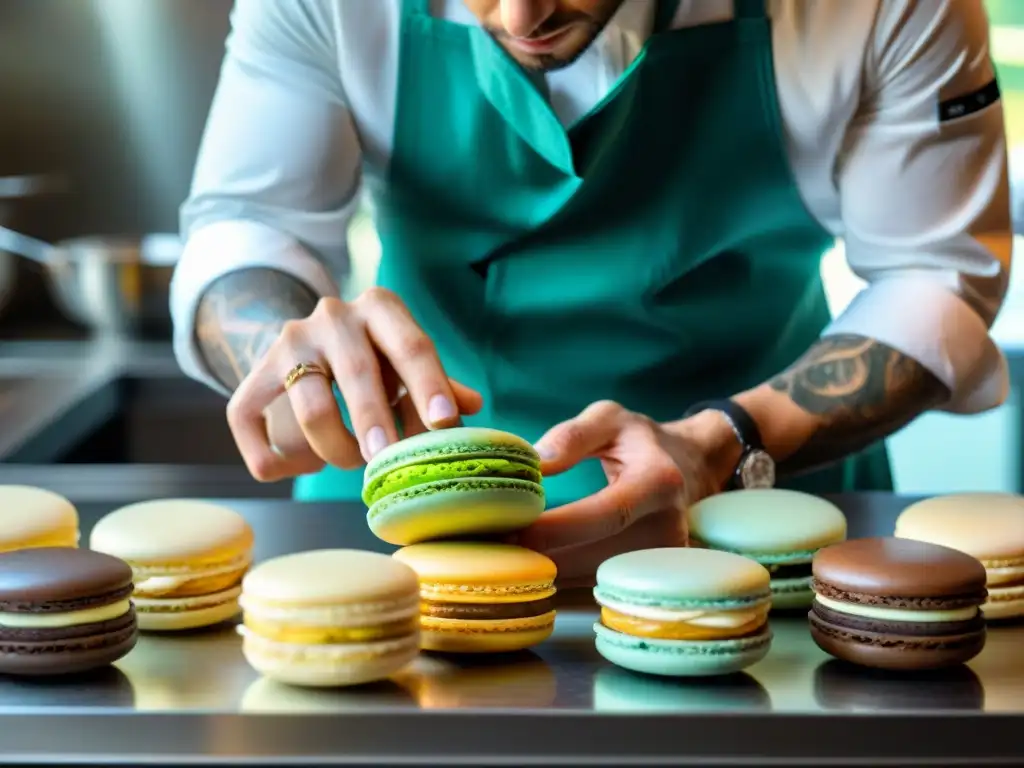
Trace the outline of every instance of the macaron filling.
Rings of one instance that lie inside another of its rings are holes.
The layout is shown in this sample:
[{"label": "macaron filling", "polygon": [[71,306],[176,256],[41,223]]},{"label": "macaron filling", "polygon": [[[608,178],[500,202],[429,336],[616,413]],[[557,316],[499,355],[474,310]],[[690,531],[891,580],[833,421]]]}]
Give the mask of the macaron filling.
[{"label": "macaron filling", "polygon": [[663,600],[655,602],[613,593],[598,587],[594,592],[595,599],[601,607],[601,624],[611,630],[639,638],[686,641],[730,639],[758,634],[766,625],[771,604],[768,592],[749,598],[704,601],[682,600],[676,602]]},{"label": "macaron filling", "polygon": [[370,506],[385,497],[417,486],[435,482],[468,479],[520,480],[540,484],[542,474],[535,465],[526,462],[504,458],[468,458],[459,460],[434,460],[419,464],[403,466],[380,475],[371,480],[364,493],[364,502]]}]

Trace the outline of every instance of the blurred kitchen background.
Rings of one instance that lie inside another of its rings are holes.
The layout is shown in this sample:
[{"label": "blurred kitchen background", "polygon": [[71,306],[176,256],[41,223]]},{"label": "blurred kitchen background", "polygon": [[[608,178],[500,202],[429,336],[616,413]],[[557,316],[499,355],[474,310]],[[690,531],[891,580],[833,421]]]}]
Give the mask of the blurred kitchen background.
[{"label": "blurred kitchen background", "polygon": [[[221,60],[232,0],[0,0],[0,224],[49,242],[85,236],[176,232],[178,205],[187,193],[194,159]],[[158,240],[146,241],[148,268],[109,270],[106,257],[134,244],[110,240],[81,244],[76,268],[43,270],[38,264],[0,251],[0,462],[17,465],[45,486],[45,465],[59,464],[102,486],[111,479],[94,465],[152,465],[152,477],[174,484],[175,468],[190,467],[194,495],[287,495],[287,486],[264,487],[247,481],[224,423],[222,399],[181,377],[171,357],[166,312],[166,283],[176,244]],[[962,490],[1024,490],[1023,411],[1020,390],[1024,360],[1024,270],[1018,269],[995,334],[1011,359],[1017,384],[1007,405],[982,417],[927,416],[891,439],[898,490],[909,494]],[[999,70],[1018,184],[1024,197],[1024,0],[987,0],[993,31],[993,55]],[[355,295],[373,280],[380,251],[369,217],[361,215],[349,233],[355,271],[345,293]],[[823,271],[836,313],[862,287],[845,267],[841,243],[823,260]],[[1024,258],[1024,242],[1018,241],[1018,258]]]}]

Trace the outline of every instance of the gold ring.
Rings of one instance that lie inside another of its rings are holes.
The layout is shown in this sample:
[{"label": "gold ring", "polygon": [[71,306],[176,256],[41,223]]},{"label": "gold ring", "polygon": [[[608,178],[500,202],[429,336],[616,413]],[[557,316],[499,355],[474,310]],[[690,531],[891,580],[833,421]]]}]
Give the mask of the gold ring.
[{"label": "gold ring", "polygon": [[329,379],[329,375],[323,367],[315,363],[298,363],[286,375],[284,381],[284,389],[288,390],[298,381],[308,375],[319,375]]}]

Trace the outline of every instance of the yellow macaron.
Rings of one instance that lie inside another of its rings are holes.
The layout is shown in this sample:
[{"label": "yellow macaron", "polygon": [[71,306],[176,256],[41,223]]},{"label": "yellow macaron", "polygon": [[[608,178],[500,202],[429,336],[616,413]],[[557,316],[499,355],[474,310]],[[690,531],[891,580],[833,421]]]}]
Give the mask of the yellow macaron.
[{"label": "yellow macaron", "polygon": [[241,582],[251,563],[254,537],[251,527],[238,512],[220,505],[196,500],[174,499],[142,502],[124,507],[112,512],[97,523],[90,536],[90,548],[121,558],[131,565],[135,576],[134,601],[141,630],[162,631],[186,630],[217,624],[234,618],[240,611],[238,600]]},{"label": "yellow macaron", "polygon": [[252,667],[268,678],[293,685],[320,687],[354,685],[385,679],[413,660],[419,652],[418,583],[413,569],[385,555],[357,550],[339,549],[306,552],[274,558],[255,567],[243,580],[243,652]]},{"label": "yellow macaron", "polygon": [[32,548],[65,547],[77,547],[79,539],[79,519],[76,508],[64,497],[48,490],[29,486],[15,485],[0,485],[0,552]]},{"label": "yellow macaron", "polygon": [[425,650],[448,652],[509,652],[533,646],[547,639],[553,631],[555,618],[554,605],[556,566],[549,558],[531,550],[508,544],[465,542],[431,542],[411,545],[396,552],[393,557],[411,566],[420,579],[422,646]]}]

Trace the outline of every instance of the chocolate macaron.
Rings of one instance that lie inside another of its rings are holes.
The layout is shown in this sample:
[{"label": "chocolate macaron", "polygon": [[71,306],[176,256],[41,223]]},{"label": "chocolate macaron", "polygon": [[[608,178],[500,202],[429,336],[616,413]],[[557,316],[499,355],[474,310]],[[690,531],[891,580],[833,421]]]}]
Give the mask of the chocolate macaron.
[{"label": "chocolate macaron", "polygon": [[56,675],[82,672],[108,665],[127,654],[137,642],[137,622],[130,599],[133,588],[131,567],[117,558],[88,550],[61,547],[29,549],[0,554],[0,674],[27,675]]},{"label": "chocolate macaron", "polygon": [[986,571],[978,560],[957,550],[924,542],[893,538],[866,538],[826,547],[817,553],[812,564],[814,599],[809,616],[811,636],[821,649],[839,659],[869,667],[899,670],[935,669],[963,663],[978,655],[985,645],[986,633],[980,607],[986,598]]}]

